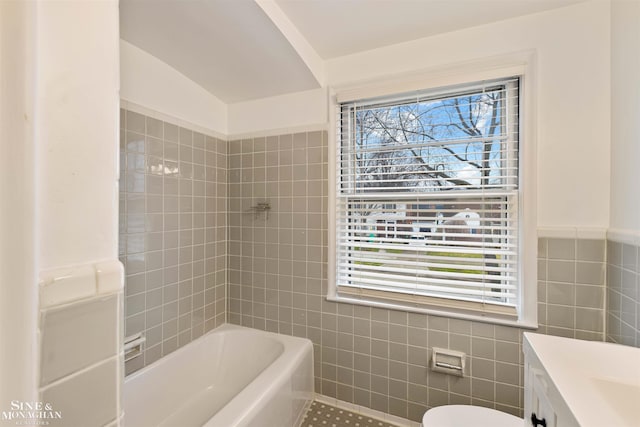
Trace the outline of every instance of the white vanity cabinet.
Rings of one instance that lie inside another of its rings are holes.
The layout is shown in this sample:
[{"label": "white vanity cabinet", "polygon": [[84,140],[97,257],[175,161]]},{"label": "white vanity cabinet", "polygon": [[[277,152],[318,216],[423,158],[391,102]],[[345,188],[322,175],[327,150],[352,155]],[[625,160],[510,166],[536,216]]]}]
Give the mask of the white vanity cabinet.
[{"label": "white vanity cabinet", "polygon": [[525,340],[523,348],[525,357],[525,405],[524,409],[525,419],[525,426],[530,427],[580,427],[574,418],[543,366],[536,353],[532,348],[528,338],[525,333]]},{"label": "white vanity cabinet", "polygon": [[578,340],[530,333],[525,333],[523,347],[525,358],[525,405],[524,409],[525,425],[529,427],[640,427],[640,349],[607,343]]}]

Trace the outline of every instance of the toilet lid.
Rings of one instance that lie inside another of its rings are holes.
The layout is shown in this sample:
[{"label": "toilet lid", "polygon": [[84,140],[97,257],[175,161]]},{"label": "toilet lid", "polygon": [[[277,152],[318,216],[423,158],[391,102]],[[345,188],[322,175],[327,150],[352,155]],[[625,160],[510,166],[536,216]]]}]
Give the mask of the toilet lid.
[{"label": "toilet lid", "polygon": [[447,405],[429,409],[423,417],[423,427],[459,427],[464,426],[485,427],[522,427],[524,424],[522,419],[503,412],[488,408],[469,405]]}]

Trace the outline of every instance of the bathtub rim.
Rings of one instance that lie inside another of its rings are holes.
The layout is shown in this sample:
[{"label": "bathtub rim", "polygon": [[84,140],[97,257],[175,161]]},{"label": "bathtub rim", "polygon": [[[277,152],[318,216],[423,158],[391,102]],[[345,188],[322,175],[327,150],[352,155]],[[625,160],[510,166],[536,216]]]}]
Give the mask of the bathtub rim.
[{"label": "bathtub rim", "polygon": [[[237,392],[230,401],[204,423],[203,427],[226,425],[236,425],[241,426],[251,421],[253,414],[268,405],[270,401],[267,397],[276,393],[278,389],[285,386],[287,381],[293,381],[293,375],[297,368],[305,362],[310,364],[310,375],[311,385],[305,400],[309,401],[313,400],[314,392],[313,387],[314,363],[313,344],[309,339],[276,333],[233,324],[225,323],[201,336],[166,356],[125,377],[122,387],[123,421],[127,419],[125,398],[127,394],[127,384],[136,381],[145,381],[141,378],[147,374],[153,376],[155,370],[191,351],[197,351],[197,347],[207,345],[207,338],[213,334],[226,334],[236,332],[244,334],[257,334],[270,337],[279,342],[283,348],[282,353],[268,365],[248,384]],[[282,375],[286,370],[291,375]]]},{"label": "bathtub rim", "polygon": [[208,336],[215,333],[231,331],[255,331],[278,336],[282,336],[284,335],[261,330],[228,323],[224,323],[200,336],[172,352],[166,355],[161,357],[157,360],[146,366],[125,376],[123,386],[128,382],[132,381],[136,378],[158,366],[169,361],[169,360],[180,357],[182,353],[192,350],[191,346],[194,344],[204,344]]},{"label": "bathtub rim", "polygon": [[[293,375],[300,365],[304,364],[307,357],[311,370],[311,381],[309,393],[305,400],[308,401],[313,400],[314,395],[313,384],[314,380],[313,363],[313,344],[309,339],[287,335],[230,324],[224,324],[220,328],[227,326],[224,330],[246,330],[252,333],[266,334],[273,337],[284,345],[283,353],[269,365],[250,383],[236,394],[233,399],[203,425],[205,427],[226,426],[231,425],[232,421],[236,421],[238,426],[242,426],[251,421],[253,414],[263,408],[272,401],[266,397],[275,393],[289,381],[293,381]],[[282,375],[285,371],[292,375]],[[272,375],[279,372],[280,375]],[[297,418],[301,418],[299,413]]]}]

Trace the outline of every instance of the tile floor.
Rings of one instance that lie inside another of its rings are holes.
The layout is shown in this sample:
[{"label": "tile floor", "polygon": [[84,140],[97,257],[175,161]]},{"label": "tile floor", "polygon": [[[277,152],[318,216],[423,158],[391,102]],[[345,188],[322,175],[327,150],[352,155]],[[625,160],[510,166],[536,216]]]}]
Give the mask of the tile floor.
[{"label": "tile floor", "polygon": [[314,401],[311,404],[309,409],[304,417],[300,427],[397,427],[384,421],[383,421],[335,407],[322,403]]}]

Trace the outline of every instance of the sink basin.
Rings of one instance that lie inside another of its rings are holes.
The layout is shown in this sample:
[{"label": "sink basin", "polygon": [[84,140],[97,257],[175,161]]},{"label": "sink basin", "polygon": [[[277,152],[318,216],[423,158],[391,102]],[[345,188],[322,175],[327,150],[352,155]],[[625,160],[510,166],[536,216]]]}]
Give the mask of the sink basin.
[{"label": "sink basin", "polygon": [[594,385],[594,389],[601,399],[605,403],[625,422],[625,425],[633,425],[640,422],[638,414],[638,405],[640,405],[640,385],[622,382],[617,379],[599,378],[590,378]]},{"label": "sink basin", "polygon": [[529,333],[525,333],[525,354],[528,352],[539,361],[551,382],[551,387],[575,420],[574,424],[583,427],[636,427],[640,426],[640,348],[602,342],[588,341]]}]

